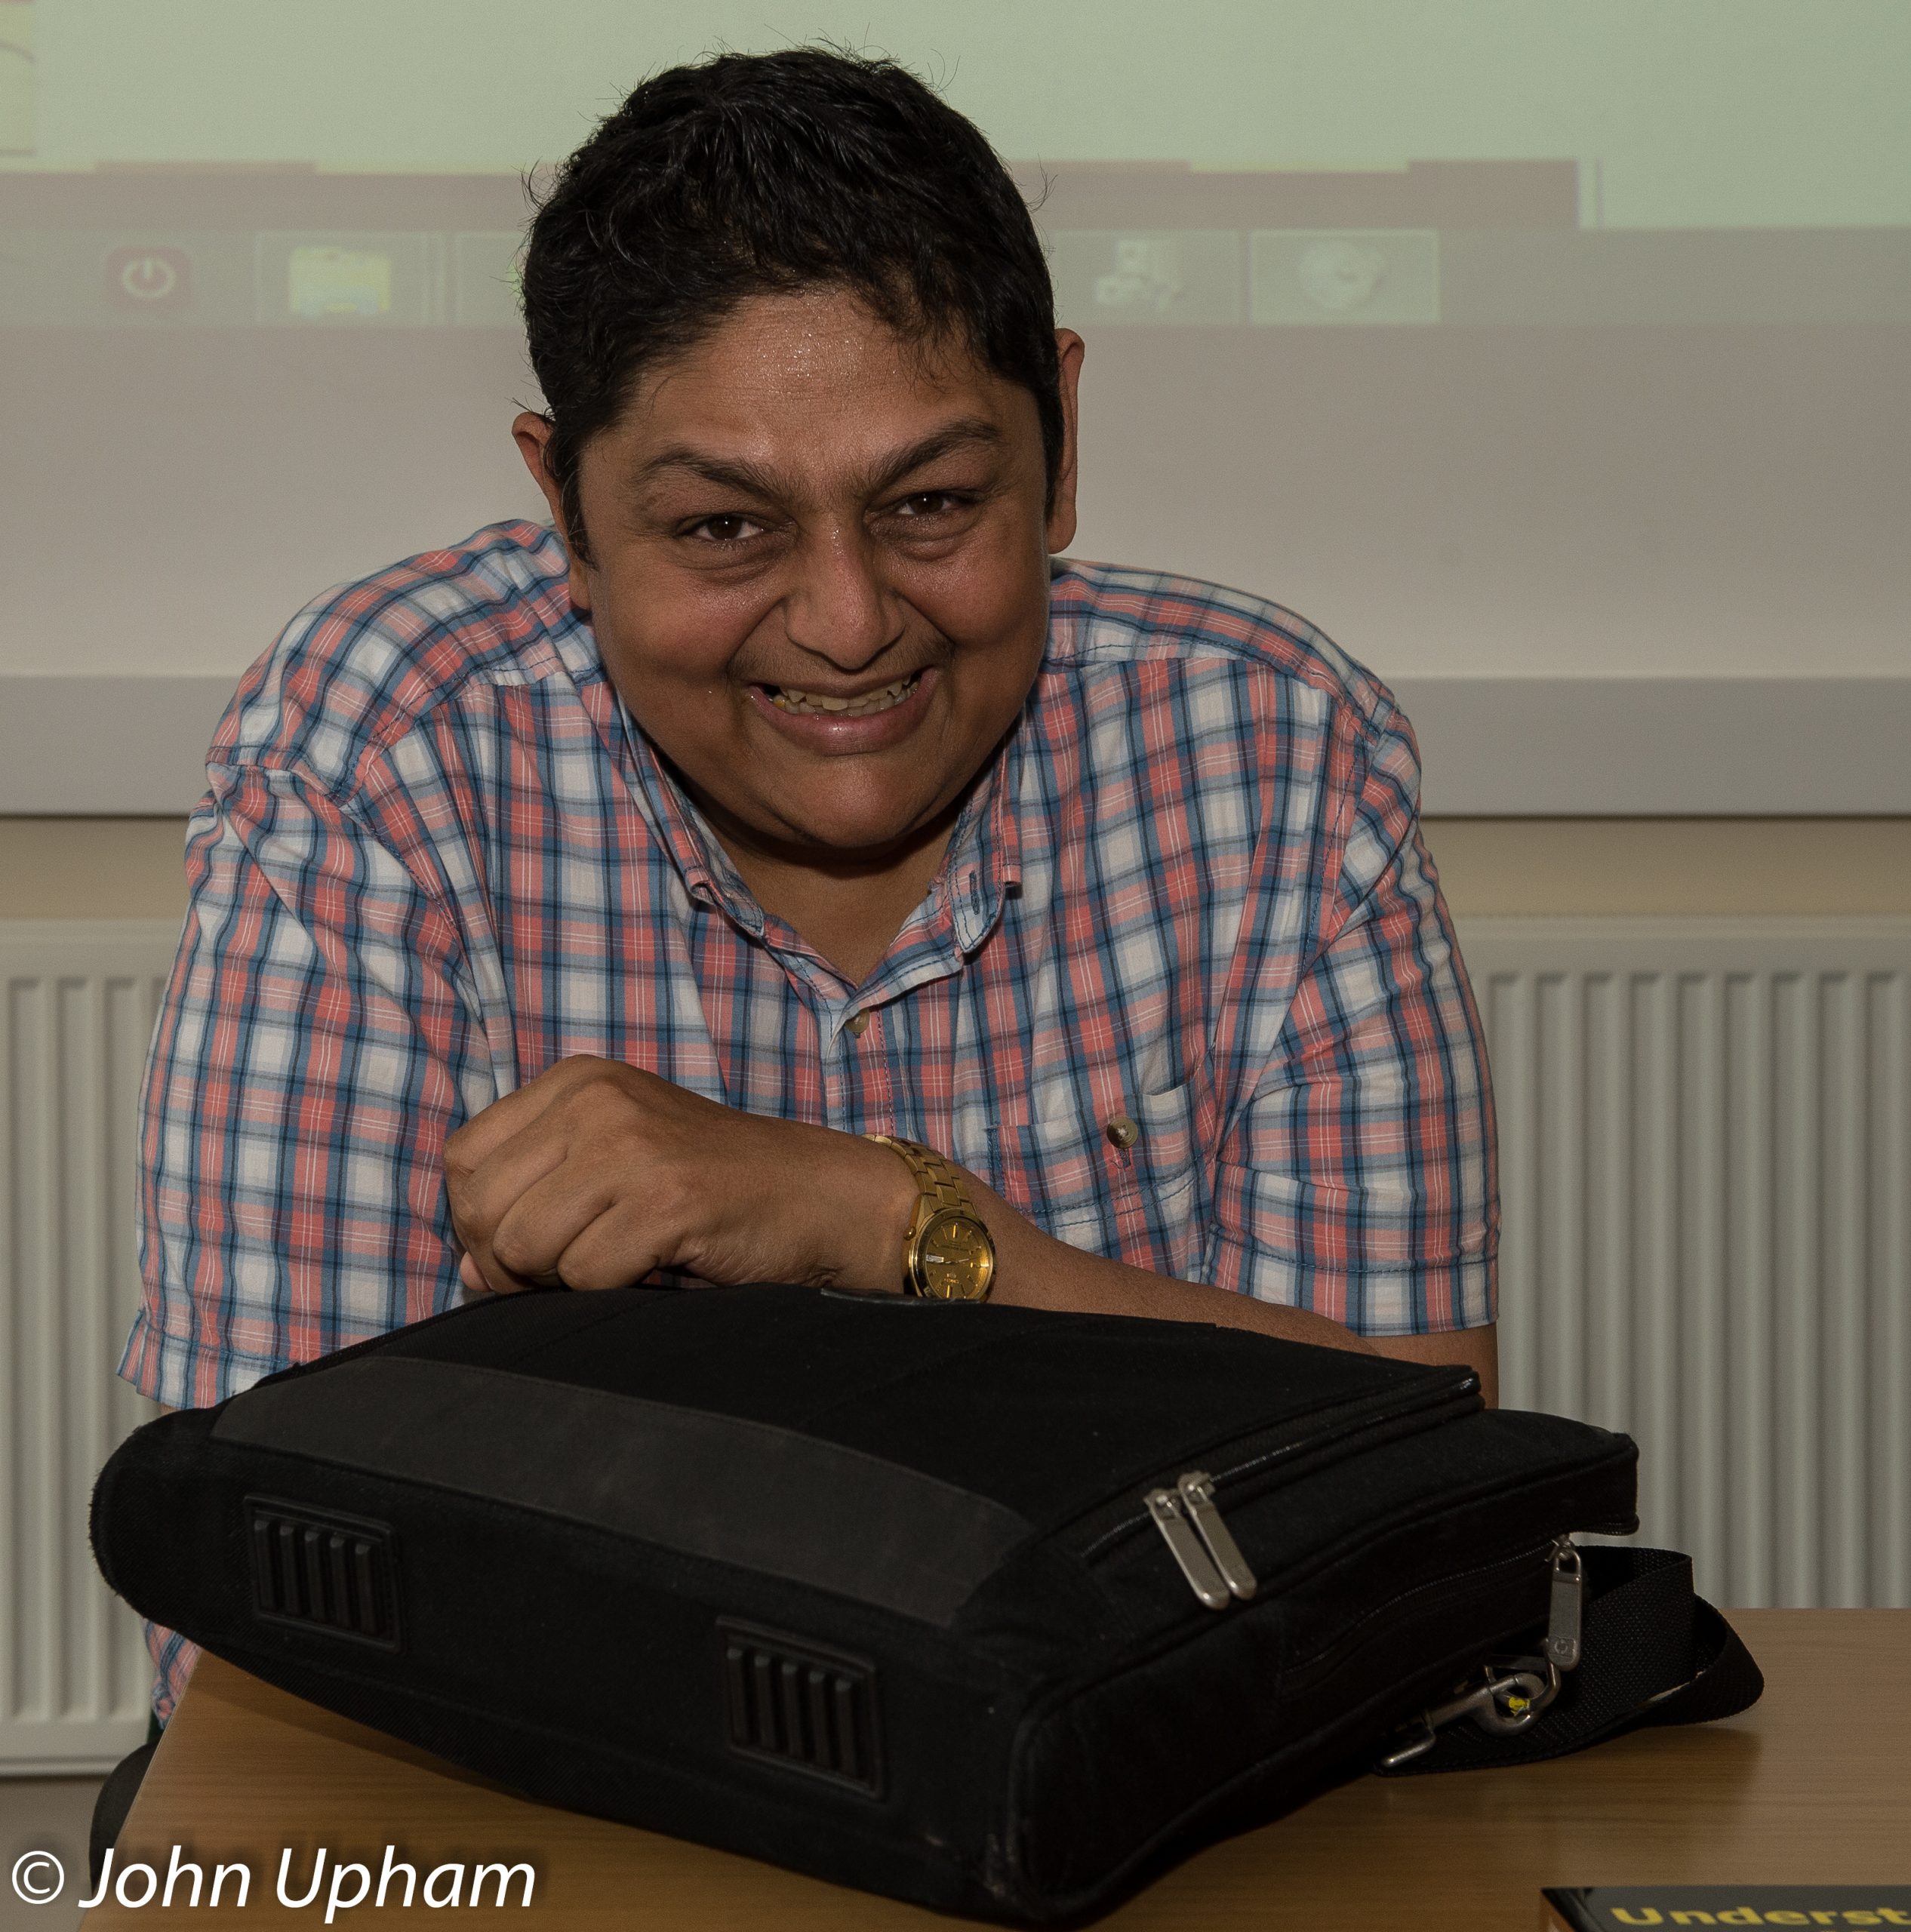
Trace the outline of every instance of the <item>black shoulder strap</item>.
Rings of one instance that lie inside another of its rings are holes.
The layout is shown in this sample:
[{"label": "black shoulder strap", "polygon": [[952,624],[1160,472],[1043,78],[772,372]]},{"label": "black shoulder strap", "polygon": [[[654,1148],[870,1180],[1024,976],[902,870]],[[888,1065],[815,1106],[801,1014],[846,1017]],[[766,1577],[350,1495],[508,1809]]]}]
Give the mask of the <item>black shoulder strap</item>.
[{"label": "black shoulder strap", "polygon": [[1758,1701],[1765,1686],[1759,1667],[1723,1616],[1694,1592],[1691,1558],[1681,1552],[1661,1549],[1592,1547],[1582,1551],[1586,1585],[1580,1666],[1564,1676],[1559,1697],[1528,1729],[1509,1736],[1491,1737],[1463,1721],[1441,1730],[1433,1748],[1382,1774],[1393,1776],[1511,1765],[1561,1756],[1635,1728],[1706,1721],[1734,1715]]}]

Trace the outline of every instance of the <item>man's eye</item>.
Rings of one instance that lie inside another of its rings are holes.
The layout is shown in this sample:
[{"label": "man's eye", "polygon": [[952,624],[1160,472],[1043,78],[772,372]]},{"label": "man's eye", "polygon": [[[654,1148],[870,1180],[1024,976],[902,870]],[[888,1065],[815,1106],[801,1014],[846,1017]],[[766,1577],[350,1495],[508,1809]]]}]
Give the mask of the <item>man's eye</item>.
[{"label": "man's eye", "polygon": [[896,506],[896,513],[908,518],[921,518],[945,514],[964,506],[970,499],[952,491],[935,491],[915,493],[901,500]]},{"label": "man's eye", "polygon": [[761,533],[763,527],[754,520],[740,514],[728,514],[705,518],[691,526],[683,534],[697,540],[715,544],[728,544],[743,541],[750,536]]}]

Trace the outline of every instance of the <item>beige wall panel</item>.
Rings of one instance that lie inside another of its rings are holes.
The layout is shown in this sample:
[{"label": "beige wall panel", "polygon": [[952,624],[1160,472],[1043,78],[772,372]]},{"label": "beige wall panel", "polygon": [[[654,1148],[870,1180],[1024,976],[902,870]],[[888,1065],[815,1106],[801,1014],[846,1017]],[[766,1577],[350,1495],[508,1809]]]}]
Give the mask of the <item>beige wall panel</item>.
[{"label": "beige wall panel", "polygon": [[0,817],[0,918],[182,918],[186,905],[183,854],[186,820],[180,818]]},{"label": "beige wall panel", "polygon": [[1911,914],[1911,819],[1429,819],[1424,832],[1453,910],[1460,917],[1537,915],[1826,915]]}]

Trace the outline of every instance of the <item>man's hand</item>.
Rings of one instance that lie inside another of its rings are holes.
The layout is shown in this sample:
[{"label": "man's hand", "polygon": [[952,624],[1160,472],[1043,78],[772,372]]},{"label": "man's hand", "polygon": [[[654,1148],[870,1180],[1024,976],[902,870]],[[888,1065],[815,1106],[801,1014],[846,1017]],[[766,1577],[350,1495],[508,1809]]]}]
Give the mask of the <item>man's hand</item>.
[{"label": "man's hand", "polygon": [[891,1291],[900,1287],[900,1236],[909,1220],[916,1192],[906,1166],[889,1150],[845,1133],[750,1115],[709,1101],[649,1072],[620,1063],[581,1057],[564,1060],[471,1120],[447,1142],[444,1164],[454,1227],[466,1251],[460,1272],[468,1287],[506,1292],[538,1284],[589,1289],[628,1285],[662,1268],[722,1285],[765,1281]]}]

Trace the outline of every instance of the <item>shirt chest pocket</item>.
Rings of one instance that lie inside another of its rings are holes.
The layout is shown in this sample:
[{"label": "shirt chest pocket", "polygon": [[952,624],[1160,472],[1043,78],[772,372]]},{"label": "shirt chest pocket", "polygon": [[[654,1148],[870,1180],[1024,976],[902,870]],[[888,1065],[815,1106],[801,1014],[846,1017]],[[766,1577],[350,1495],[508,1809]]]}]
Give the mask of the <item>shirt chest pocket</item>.
[{"label": "shirt chest pocket", "polygon": [[982,1144],[960,1155],[1012,1204],[1056,1238],[1080,1249],[1184,1278],[1199,1278],[1207,1229],[1217,1121],[1211,1080],[1205,1059],[1176,1084],[1156,1090],[1091,1091],[1088,1082],[1068,1075],[1036,1081],[1026,1106],[1004,1107],[981,1127]]}]

